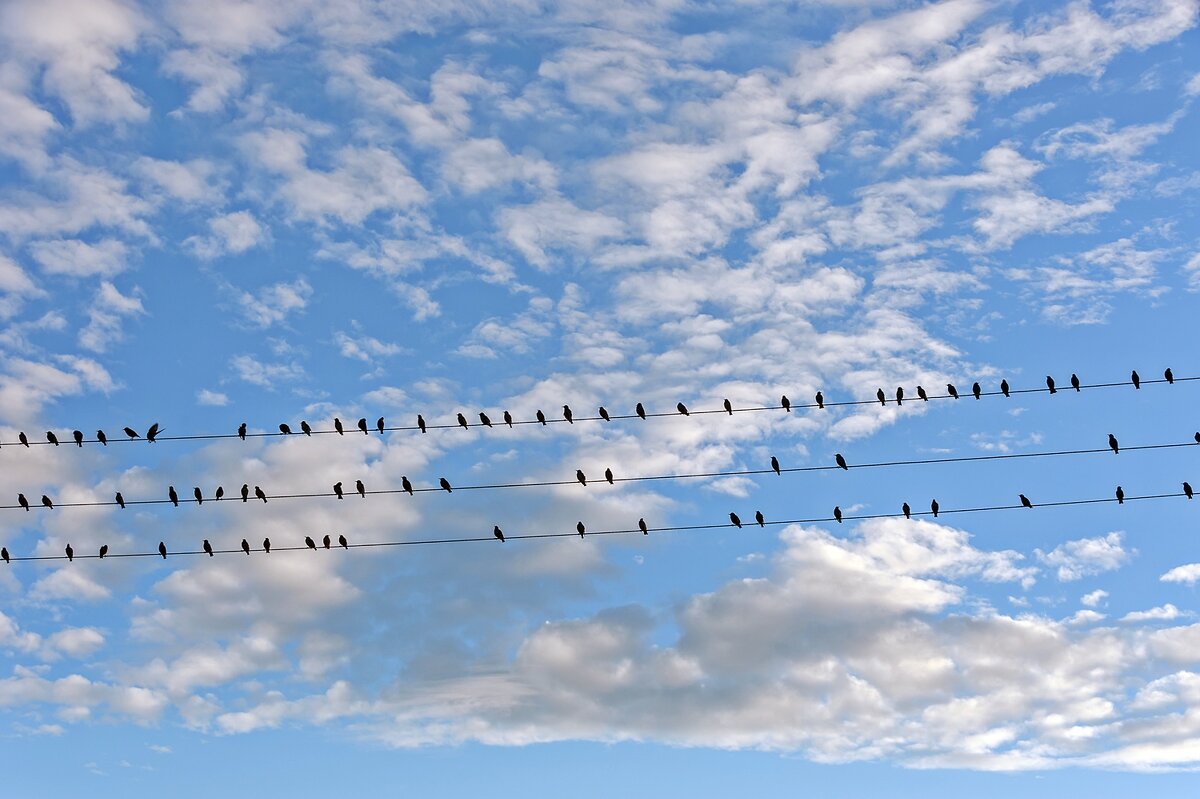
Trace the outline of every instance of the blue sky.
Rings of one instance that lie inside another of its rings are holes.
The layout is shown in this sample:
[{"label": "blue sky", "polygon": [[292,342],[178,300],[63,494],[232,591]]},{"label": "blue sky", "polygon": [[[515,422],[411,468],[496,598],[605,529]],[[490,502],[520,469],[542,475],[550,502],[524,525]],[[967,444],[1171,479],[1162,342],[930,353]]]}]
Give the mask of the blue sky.
[{"label": "blue sky", "polygon": [[[321,493],[362,478],[368,487],[569,480],[582,468],[593,484],[429,494],[0,512],[0,542],[14,555],[184,549],[343,533],[354,543],[529,532],[714,524],[761,509],[769,520],[924,509],[933,496],[946,508],[1041,502],[1175,492],[1200,480],[1195,449],[595,486],[605,467],[633,476],[825,465],[840,451],[853,463],[1103,447],[1110,432],[1126,446],[1191,441],[1199,382],[850,408],[411,433],[20,448],[16,435],[162,425],[168,436],[386,417],[390,426],[535,412],[696,408],[794,403],[871,398],[878,387],[1034,388],[1078,374],[1085,384],[1200,374],[1193,331],[1200,274],[1197,2],[1091,3],[511,3],[13,1],[0,4],[0,448],[2,492],[74,502],[165,498],[167,486]],[[264,783],[298,797],[407,788],[453,796],[528,794],[533,787],[572,795],[792,793],[799,784],[829,795],[1025,794],[1188,795],[1200,757],[1199,506],[1182,498],[952,516],[448,546],[189,558],[15,562],[0,570],[0,765],[13,795],[260,795]]]}]

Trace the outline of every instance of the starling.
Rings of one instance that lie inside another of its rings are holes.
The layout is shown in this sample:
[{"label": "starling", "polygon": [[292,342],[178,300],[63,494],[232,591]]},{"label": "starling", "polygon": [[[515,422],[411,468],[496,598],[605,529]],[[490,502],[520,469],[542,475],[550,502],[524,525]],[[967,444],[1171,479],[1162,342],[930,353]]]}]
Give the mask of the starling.
[{"label": "starling", "polygon": [[513,419],[509,411],[505,410],[503,414],[503,419],[506,424],[511,428],[513,427]]},{"label": "starling", "polygon": [[413,488],[411,483],[406,476],[402,476],[402,489],[411,495],[413,495]]},{"label": "starling", "polygon": [[644,535],[648,535],[648,528],[644,518],[639,518],[638,525],[639,529]]},{"label": "starling", "polygon": [[928,401],[928,396],[926,392],[921,385],[917,385],[917,394],[919,399],[926,402]]},{"label": "starling", "polygon": [[835,506],[834,511],[833,510],[835,520],[839,523],[842,523],[842,512],[839,506]]},{"label": "starling", "polygon": [[882,389],[878,387],[876,396],[882,405],[886,405],[886,396]]},{"label": "starling", "polygon": [[202,490],[198,487],[194,487],[193,493],[195,498],[198,505],[201,505],[203,501]]},{"label": "starling", "polygon": [[18,502],[21,507],[27,512],[31,509],[27,499],[23,493],[18,493]]},{"label": "starling", "polygon": [[11,562],[9,552],[6,547],[0,547],[0,556],[6,564]]},{"label": "starling", "polygon": [[1118,442],[1114,435],[1110,433],[1108,436],[1108,444],[1110,448],[1115,454],[1119,454],[1119,447]]},{"label": "starling", "polygon": [[333,485],[333,490],[337,498],[341,501],[344,497],[342,483],[339,481]]},{"label": "starling", "polygon": [[365,486],[362,480],[356,480],[356,489],[359,494],[361,498],[365,498]]},{"label": "starling", "polygon": [[582,521],[577,521],[576,529],[581,539],[585,537],[585,526]]},{"label": "starling", "polygon": [[244,441],[246,438],[247,429],[247,425],[244,421],[239,427],[237,433],[240,439]]},{"label": "starling", "polygon": [[174,506],[178,507],[179,502],[177,493],[173,486],[169,486],[168,493],[169,499]]},{"label": "starling", "polygon": [[498,526],[494,526],[493,534],[495,538],[502,542],[506,540],[503,531]]},{"label": "starling", "polygon": [[330,535],[326,534],[323,538],[322,542],[325,549],[329,550],[331,547],[331,543],[332,543]]},{"label": "starling", "polygon": [[911,509],[908,503],[904,502],[902,506],[902,510],[903,514],[906,519],[911,519]]},{"label": "starling", "polygon": [[902,405],[904,393],[903,387],[897,387],[895,395],[897,405]]},{"label": "starling", "polygon": [[246,555],[250,555],[250,546],[247,540],[244,537],[241,542],[241,549]]},{"label": "starling", "polygon": [[678,402],[676,407],[678,412],[682,415],[686,416],[690,415],[688,410],[684,403]]},{"label": "starling", "polygon": [[1174,381],[1174,377],[1171,368],[1168,367],[1164,372],[1164,377],[1168,383],[1173,385]]},{"label": "starling", "polygon": [[261,499],[265,503],[267,503],[267,497],[264,492],[259,486],[255,486],[254,491],[256,498]]},{"label": "starling", "polygon": [[461,413],[457,413],[457,421],[459,425],[465,429],[468,429],[468,423],[464,415],[460,412]]},{"label": "starling", "polygon": [[341,421],[339,417],[334,417],[334,425],[336,432],[340,435],[344,435],[344,429]]},{"label": "starling", "polygon": [[723,406],[727,414],[732,416],[733,412],[732,406],[730,400],[726,398],[723,402]]},{"label": "starling", "polygon": [[53,509],[54,507],[53,503],[47,495],[43,494],[41,498],[41,502],[43,506],[49,509]]},{"label": "starling", "polygon": [[210,557],[214,556],[213,548],[208,539],[204,539],[202,546],[204,552]]},{"label": "starling", "polygon": [[155,442],[157,436],[160,431],[158,423],[154,423],[148,430],[146,436],[146,440],[151,443]]},{"label": "starling", "polygon": [[450,483],[446,478],[442,477],[439,480],[440,487],[449,493],[453,491]]},{"label": "starling", "polygon": [[1001,392],[1006,398],[1010,396],[1010,388],[1008,383],[1006,379],[1002,379],[1000,386]]},{"label": "starling", "polygon": [[981,398],[981,387],[980,383],[975,381],[972,386],[972,392],[975,399],[978,400]]},{"label": "starling", "polygon": [[306,420],[301,420],[301,431],[307,436],[312,436],[312,429]]},{"label": "starling", "polygon": [[772,456],[770,460],[771,468],[777,475],[781,475],[781,470],[779,462],[776,456]]},{"label": "starling", "polygon": [[755,511],[755,519],[760,527],[765,527],[765,520],[764,516],[761,511]]},{"label": "starling", "polygon": [[736,513],[730,511],[729,517],[732,524],[736,527],[740,529],[742,528],[742,523],[740,519]]},{"label": "starling", "polygon": [[490,428],[492,427],[492,423],[489,417],[484,412],[480,412],[479,415],[480,420],[483,425]]},{"label": "starling", "polygon": [[129,427],[124,427],[123,430],[127,436],[131,439],[136,439],[141,437],[136,431]]},{"label": "starling", "polygon": [[348,542],[344,534],[339,534],[338,538],[338,542],[340,546],[344,549],[348,550]]},{"label": "starling", "polygon": [[426,423],[421,414],[418,414],[417,419],[417,423],[418,427],[423,434],[427,432]]},{"label": "starling", "polygon": [[579,483],[585,486],[587,485],[587,481],[586,477],[584,473],[581,469],[577,469],[576,474],[576,478]]},{"label": "starling", "polygon": [[953,385],[948,383],[947,386],[947,391],[950,396],[957,400],[959,397],[957,390]]},{"label": "starling", "polygon": [[939,504],[935,498],[931,502],[931,511],[934,517],[937,518],[939,510]]},{"label": "starling", "polygon": [[598,410],[600,417],[605,421],[611,421],[609,413],[604,406],[600,406]]},{"label": "starling", "polygon": [[781,396],[781,405],[786,413],[790,413],[791,409],[791,405],[790,401],[786,395]]},{"label": "starling", "polygon": [[606,480],[610,485],[614,483],[614,476],[611,468],[606,468],[604,475]]},{"label": "starling", "polygon": [[573,424],[573,415],[571,410],[568,405],[564,404],[562,412],[564,419],[568,421],[568,423]]},{"label": "starling", "polygon": [[167,549],[164,542],[161,540],[158,546],[158,552],[164,561],[167,557]]},{"label": "starling", "polygon": [[263,547],[264,553],[269,554],[270,552],[271,546],[269,538],[264,538],[263,543]]},{"label": "starling", "polygon": [[115,500],[118,505],[124,510],[126,506],[125,501],[120,491],[115,493]]},{"label": "starling", "polygon": [[368,429],[366,417],[362,417],[358,420],[357,425],[358,429],[365,435],[369,435],[369,431]]},{"label": "starling", "polygon": [[59,446],[59,441],[55,433],[51,431],[47,431],[46,435],[47,441],[51,443],[55,446]]},{"label": "starling", "polygon": [[107,438],[103,430],[97,430],[96,437],[97,435],[97,440],[105,446],[107,445]]},{"label": "starling", "polygon": [[1190,484],[1186,480],[1183,484],[1183,488],[1185,496],[1190,500],[1193,498],[1193,490]]},{"label": "starling", "polygon": [[1033,506],[1030,500],[1023,494],[1019,494],[1020,499],[1022,506],[1028,508],[1032,508]]},{"label": "starling", "polygon": [[1053,394],[1057,393],[1056,385],[1054,379],[1049,374],[1046,378],[1046,384],[1048,388],[1049,393]]},{"label": "starling", "polygon": [[98,556],[101,560],[108,554],[109,548],[107,544],[103,544],[99,549]]},{"label": "starling", "polygon": [[315,541],[313,540],[311,536],[305,536],[305,543],[307,547],[315,551],[317,549]]},{"label": "starling", "polygon": [[68,542],[65,548],[65,553],[67,558],[69,562],[73,561],[74,550]]},{"label": "starling", "polygon": [[543,426],[547,426],[547,421],[543,411],[539,408],[536,413],[536,418]]},{"label": "starling", "polygon": [[215,499],[218,501],[222,500],[224,495],[224,491],[223,486],[218,486],[215,492]]},{"label": "starling", "polygon": [[244,484],[241,488],[241,497],[243,502],[246,502],[248,500],[249,490],[248,484]]},{"label": "starling", "polygon": [[638,402],[635,407],[635,412],[642,420],[646,420],[646,412],[641,402]]},{"label": "starling", "polygon": [[844,470],[848,470],[848,465],[844,457],[840,453],[836,453],[835,456],[836,465]]},{"label": "starling", "polygon": [[1081,392],[1081,386],[1080,381],[1076,373],[1072,373],[1070,382],[1073,388],[1077,392]]},{"label": "starling", "polygon": [[82,431],[78,430],[74,430],[72,434],[77,447],[82,448],[82,445],[84,438]]},{"label": "starling", "polygon": [[1131,381],[1133,384],[1135,389],[1140,389],[1140,378],[1136,370],[1131,372]]},{"label": "starling", "polygon": [[821,391],[817,391],[815,395],[815,400],[819,409],[824,409],[824,399],[823,395]]},{"label": "starling", "polygon": [[381,435],[385,432],[385,420],[382,416],[377,419],[376,424],[376,428]]},{"label": "starling", "polygon": [[291,430],[289,425],[285,423],[280,423],[279,428],[280,432],[285,435],[290,435],[292,431]]},{"label": "starling", "polygon": [[1125,495],[1122,488],[1119,484],[1116,488],[1115,494],[1118,504],[1123,504]]},{"label": "starling", "polygon": [[27,438],[26,434],[22,431],[18,436],[20,443],[24,446],[28,448],[30,445]]}]

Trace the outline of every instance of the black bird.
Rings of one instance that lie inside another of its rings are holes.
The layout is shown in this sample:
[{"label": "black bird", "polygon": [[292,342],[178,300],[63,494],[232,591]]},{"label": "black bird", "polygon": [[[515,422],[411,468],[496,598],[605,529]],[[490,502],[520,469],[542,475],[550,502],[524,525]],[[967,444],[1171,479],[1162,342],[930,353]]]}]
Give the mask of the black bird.
[{"label": "black bird", "polygon": [[727,414],[732,416],[733,411],[732,406],[730,400],[726,398],[723,402],[723,406],[727,413]]},{"label": "black bird", "polygon": [[838,466],[844,470],[848,470],[848,465],[844,457],[839,453],[835,453],[835,461]]},{"label": "black bird", "polygon": [[322,542],[325,549],[329,550],[331,547],[331,543],[332,543],[330,535],[326,534],[323,538]]},{"label": "black bird", "polygon": [[51,431],[47,431],[46,436],[48,441],[55,446],[59,446],[59,442],[57,436]]},{"label": "black bird", "polygon": [[577,521],[576,529],[581,539],[584,538],[586,528],[582,521]]},{"label": "black bird", "polygon": [[904,502],[902,506],[902,510],[903,514],[906,519],[911,519],[911,509],[908,503]]},{"label": "black bird", "polygon": [[215,499],[218,501],[222,500],[224,495],[224,490],[222,486],[218,486],[215,492]]},{"label": "black bird", "polygon": [[568,405],[564,404],[562,413],[564,418],[571,424],[573,424],[573,415],[571,410]]},{"label": "black bird", "polygon": [[21,444],[28,448],[30,445],[27,437],[24,431],[20,432],[18,437]]},{"label": "black bird", "polygon": [[1171,368],[1168,367],[1164,372],[1164,377],[1168,383],[1173,385],[1174,381],[1174,377]]},{"label": "black bird", "polygon": [[18,493],[18,502],[21,507],[27,512],[31,509],[27,499],[23,493]]},{"label": "black bird", "polygon": [[513,427],[513,419],[509,411],[505,410],[503,415],[503,419],[506,424],[511,428]]},{"label": "black bird", "polygon": [[1080,381],[1076,373],[1072,373],[1071,378],[1071,385],[1077,392],[1081,392],[1081,386]]},{"label": "black bird", "polygon": [[1119,448],[1118,441],[1111,432],[1108,436],[1108,441],[1109,447],[1113,450],[1114,454],[1119,454]]},{"label": "black bird", "polygon": [[1123,504],[1125,495],[1122,488],[1119,484],[1116,488],[1115,494],[1118,504]]},{"label": "black bird", "polygon": [[311,536],[305,536],[305,543],[307,547],[315,551],[317,549],[315,541],[313,540]]},{"label": "black bird", "polygon": [[598,411],[601,418],[605,421],[610,421],[610,416],[608,412],[604,406],[600,406]]},{"label": "black bird", "polygon": [[953,385],[948,383],[947,386],[947,391],[950,396],[957,400],[959,397],[957,390]]},{"label": "black bird", "polygon": [[105,433],[101,430],[97,430],[96,437],[97,435],[97,440],[105,446],[107,445],[107,439]]},{"label": "black bird", "polygon": [[1032,508],[1033,506],[1031,502],[1024,494],[1020,494],[1019,496],[1022,505],[1027,508]]},{"label": "black bird", "polygon": [[411,495],[413,495],[413,488],[411,483],[406,476],[402,476],[402,489]]},{"label": "black bird", "polygon": [[249,490],[248,484],[244,484],[241,488],[241,497],[243,502],[246,502],[248,500]]},{"label": "black bird", "polygon": [[495,538],[502,542],[506,541],[503,531],[498,526],[494,526],[493,534]]},{"label": "black bird", "polygon": [[49,509],[53,509],[54,507],[53,503],[47,495],[43,494],[41,498],[41,502],[43,506]]},{"label": "black bird", "polygon": [[450,493],[452,492],[452,488],[450,483],[446,478],[442,477],[439,480],[440,487]]},{"label": "black bird", "polygon": [[648,535],[648,528],[644,518],[639,518],[638,524],[639,528],[644,535]]},{"label": "black bird", "polygon": [[786,413],[790,413],[791,407],[790,401],[786,395],[781,396],[781,404]]},{"label": "black bird", "polygon": [[610,484],[614,484],[614,476],[611,468],[606,468],[605,473],[605,477],[606,481]]},{"label": "black bird", "polygon": [[678,412],[682,415],[686,416],[690,415],[688,410],[684,403],[680,402],[676,406]]},{"label": "black bird", "polygon": [[928,396],[926,392],[922,386],[918,385],[917,388],[917,394],[919,398],[923,401],[928,402]]},{"label": "black bird", "polygon": [[1194,440],[1195,440],[1197,444],[1200,444],[1200,432],[1196,432],[1194,435]]},{"label": "black bird", "polygon": [[577,469],[576,474],[576,478],[579,483],[585,486],[587,485],[587,481],[586,477],[584,473],[581,469]]},{"label": "black bird", "polygon": [[333,489],[335,494],[339,500],[344,499],[343,491],[343,487],[341,482],[334,483]]},{"label": "black bird", "polygon": [[344,534],[339,534],[338,538],[338,542],[341,547],[348,550],[348,542]]},{"label": "black bird", "polygon": [[289,425],[285,423],[280,423],[279,428],[280,432],[285,435],[290,435],[292,431]]},{"label": "black bird", "polygon": [[468,423],[464,415],[460,412],[461,413],[457,413],[457,421],[459,425],[465,429],[468,429]]},{"label": "black bird", "polygon": [[344,435],[344,429],[339,417],[334,417],[334,425],[336,432],[340,435]]},{"label": "black bird", "polygon": [[489,417],[484,412],[480,412],[479,415],[482,424],[487,427],[492,428],[492,423]]},{"label": "black bird", "polygon": [[256,498],[260,499],[265,503],[267,503],[267,497],[264,492],[259,486],[255,486],[254,491]]},{"label": "black bird", "polygon": [[776,456],[772,456],[770,460],[772,470],[778,475],[781,474],[780,464]]},{"label": "black bird", "polygon": [[821,391],[817,391],[815,395],[815,400],[817,404],[819,409],[824,409],[824,399],[823,395]]},{"label": "black bird", "polygon": [[742,528],[742,523],[740,519],[736,513],[730,511],[729,517],[731,521],[734,526],[740,529]]},{"label": "black bird", "polygon": [[937,518],[940,506],[936,499],[931,500],[931,511],[934,517]]},{"label": "black bird", "polygon": [[417,423],[418,427],[423,434],[427,432],[426,423],[421,414],[418,414],[417,419]]},{"label": "black bird", "polygon": [[360,431],[364,433],[364,435],[369,435],[366,417],[361,417],[358,421],[357,426]]},{"label": "black bird", "polygon": [[1006,398],[1010,397],[1010,388],[1008,383],[1006,379],[1002,379],[1000,386],[1001,391]]},{"label": "black bird", "polygon": [[6,563],[10,563],[10,556],[9,552],[6,547],[0,547],[0,556],[4,561]]},{"label": "black bird", "polygon": [[842,523],[842,512],[839,506],[835,506],[834,511],[833,510],[835,520],[839,523]]},{"label": "black bird", "polygon": [[1140,389],[1140,378],[1136,370],[1131,372],[1131,381],[1136,389]]},{"label": "black bird", "polygon": [[269,538],[264,538],[263,545],[264,553],[269,554],[270,552],[271,546]]},{"label": "black bird", "polygon": [[1046,384],[1051,395],[1057,393],[1056,385],[1054,380],[1052,376],[1046,375]]},{"label": "black bird", "polygon": [[536,418],[544,427],[547,423],[546,418],[542,410],[538,409],[536,413]]},{"label": "black bird", "polygon": [[99,549],[99,553],[98,554],[100,559],[102,559],[108,554],[109,548],[107,544],[103,544]]},{"label": "black bird", "polygon": [[69,562],[73,561],[74,550],[68,542],[65,548],[66,555]]},{"label": "black bird", "polygon": [[356,488],[361,498],[365,498],[365,486],[362,480],[356,480]]},{"label": "black bird", "polygon": [[312,429],[306,420],[301,420],[301,431],[307,436],[312,436]]},{"label": "black bird", "polygon": [[239,427],[237,433],[240,439],[244,441],[246,438],[247,429],[247,425],[244,421]]},{"label": "black bird", "polygon": [[156,437],[160,431],[158,423],[154,423],[148,430],[146,436],[147,441],[151,443],[155,442]]},{"label": "black bird", "polygon": [[903,387],[897,387],[895,396],[896,398],[897,405],[902,405],[904,393]]},{"label": "black bird", "polygon": [[214,556],[213,548],[208,539],[204,539],[202,544],[203,550],[210,557]]},{"label": "black bird", "polygon": [[876,396],[882,405],[886,405],[886,396],[882,389],[878,387]]},{"label": "black bird", "polygon": [[199,487],[194,487],[193,493],[198,505],[202,504],[203,500],[202,492]]},{"label": "black bird", "polygon": [[376,428],[381,435],[385,432],[385,420],[382,416],[377,419],[376,424]]},{"label": "black bird", "polygon": [[164,542],[161,540],[158,546],[158,552],[164,561],[167,557],[167,549]]},{"label": "black bird", "polygon": [[77,445],[81,449],[84,437],[82,431],[78,430],[73,430],[73,436],[74,440]]},{"label": "black bird", "polygon": [[246,555],[250,555],[250,546],[247,540],[244,537],[241,542],[241,549]]},{"label": "black bird", "polygon": [[638,402],[635,407],[635,412],[642,420],[646,420],[646,412],[641,402]]},{"label": "black bird", "polygon": [[972,384],[972,392],[975,399],[978,400],[981,398],[981,385],[977,381]]},{"label": "black bird", "polygon": [[1186,480],[1183,484],[1183,488],[1185,496],[1190,500],[1193,498],[1193,490],[1190,484]]},{"label": "black bird", "polygon": [[129,427],[124,427],[123,430],[127,436],[131,439],[136,439],[141,437],[136,431]]},{"label": "black bird", "polygon": [[765,519],[761,511],[755,511],[755,517],[756,521],[761,527],[765,527]]},{"label": "black bird", "polygon": [[178,507],[178,496],[176,491],[173,486],[169,486],[168,495],[170,500],[175,507]]},{"label": "black bird", "polygon": [[115,497],[116,502],[120,508],[125,509],[126,506],[125,501],[121,493],[122,492],[116,492]]}]

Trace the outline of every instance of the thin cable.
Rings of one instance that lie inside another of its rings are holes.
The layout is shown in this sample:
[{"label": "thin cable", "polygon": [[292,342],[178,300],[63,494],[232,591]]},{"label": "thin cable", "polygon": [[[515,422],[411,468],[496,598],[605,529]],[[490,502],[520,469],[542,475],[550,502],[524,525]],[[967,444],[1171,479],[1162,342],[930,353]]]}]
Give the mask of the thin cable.
[{"label": "thin cable", "polygon": [[[293,436],[317,436],[339,434],[335,429],[313,429],[310,433],[296,432],[248,432],[243,436],[238,433],[210,433],[156,436],[155,442],[212,440],[242,438],[283,438]],[[645,418],[669,418],[718,414],[729,414],[785,410],[783,405],[690,409],[686,415],[678,411],[646,412]],[[573,416],[572,423],[563,418],[530,419],[513,420],[510,426],[563,424],[604,421],[620,421],[641,418],[637,413],[631,414],[610,414],[607,420],[600,416]],[[790,403],[790,410],[815,409],[874,405],[880,402],[878,398],[869,400],[826,401],[822,403]],[[1140,380],[1140,386],[1198,381],[1200,376],[1184,376],[1168,381],[1164,378]],[[1079,390],[1103,389],[1133,385],[1131,381],[1080,384]],[[1051,393],[1048,387],[1036,388],[1010,389],[1008,395]],[[462,424],[454,423],[426,423],[425,430],[462,429]],[[384,426],[383,432],[408,432],[422,430],[418,425]],[[48,440],[36,440],[24,445],[13,442],[2,442],[0,448],[52,445]],[[144,437],[115,437],[108,439],[107,444],[146,442]],[[62,435],[60,442],[61,447],[76,448],[75,441],[68,435]],[[929,400],[957,399],[949,394],[927,394]],[[1004,391],[981,391],[980,397],[1004,396]],[[361,434],[361,430],[355,427],[344,431],[345,435],[352,438]],[[84,438],[81,443],[90,444],[100,443],[97,438]],[[491,427],[506,427],[506,422],[493,420]],[[914,395],[907,400],[911,405],[923,401]],[[1070,386],[1055,389],[1055,393],[1073,391]],[[480,422],[470,422],[468,428],[486,427]],[[888,398],[883,405],[898,404],[894,398]],[[959,396],[964,399],[974,396],[968,391]],[[369,435],[379,434],[377,427],[371,427]]]},{"label": "thin cable", "polygon": [[[917,459],[884,461],[857,464],[848,462],[844,470],[1021,459],[1107,453],[1112,451],[1107,447],[1098,448]],[[618,477],[614,475],[612,483],[624,483],[776,474],[772,468],[762,469]],[[451,486],[453,491],[494,490],[579,485],[578,479],[519,482]],[[1144,445],[1121,446],[1123,452],[1159,450],[1200,446],[1200,441]],[[282,494],[267,494],[267,499],[282,500],[309,498],[331,498],[337,495],[330,491]],[[844,467],[836,465],[809,466],[780,468],[779,475],[811,472],[838,471]],[[117,506],[117,501],[57,502],[54,508]],[[171,499],[126,500],[125,505],[160,505],[173,503]],[[406,488],[364,490],[364,495],[388,495],[409,493]],[[444,492],[444,488],[437,486],[413,486],[412,494]],[[213,503],[237,503],[240,495],[219,500],[209,499],[203,501]],[[589,479],[589,485],[607,485],[607,480],[602,476]],[[198,499],[179,496],[178,504],[199,504]],[[21,510],[21,505],[0,505],[0,510]],[[30,509],[50,510],[42,506],[30,503]],[[345,491],[351,499],[358,491]],[[246,502],[262,502],[252,496]]]},{"label": "thin cable", "polygon": [[[904,512],[868,514],[843,514],[840,520],[834,516],[769,520],[764,519],[763,523],[745,521],[740,525],[724,523],[654,527],[589,531],[580,537],[698,531],[724,529],[739,529],[797,524],[836,523],[905,517]],[[494,535],[451,538],[430,538],[357,543],[348,543],[345,549],[365,549],[427,545],[443,545],[488,542],[498,542]],[[913,517],[938,517],[945,515],[992,512],[1027,509],[1023,504],[1006,504],[958,508],[940,508],[936,514],[932,511],[912,511],[907,515]],[[1033,503],[1032,508],[1057,508],[1122,502],[1115,497],[1066,500]],[[504,541],[570,538],[580,536],[577,530],[568,532],[506,533]],[[1131,502],[1186,497],[1184,491],[1158,494],[1123,496],[1123,502]],[[66,554],[10,557],[12,562],[67,560]],[[105,558],[162,558],[161,552],[106,553]],[[302,551],[311,548],[306,545],[271,546],[270,553]],[[204,550],[183,550],[168,553],[168,557],[208,555]],[[213,549],[214,555],[246,555],[243,549]],[[100,559],[99,554],[80,554],[73,554],[74,559]],[[250,547],[250,553],[264,553],[263,547]],[[329,547],[331,551],[343,548],[337,545]]]}]

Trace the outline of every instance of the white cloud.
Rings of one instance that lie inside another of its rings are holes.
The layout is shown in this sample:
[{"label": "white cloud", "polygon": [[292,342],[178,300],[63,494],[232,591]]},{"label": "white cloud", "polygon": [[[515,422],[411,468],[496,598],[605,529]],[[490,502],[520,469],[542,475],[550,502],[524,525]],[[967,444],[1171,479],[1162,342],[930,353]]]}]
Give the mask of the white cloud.
[{"label": "white cloud", "polygon": [[1197,581],[1200,581],[1200,563],[1192,563],[1183,565],[1173,568],[1161,576],[1160,580],[1164,582],[1171,582],[1184,583],[1190,586],[1195,585]]},{"label": "white cloud", "polygon": [[286,322],[289,316],[305,309],[313,293],[312,287],[305,278],[301,277],[289,283],[282,282],[263,287],[255,295],[245,291],[239,295],[238,300],[244,318],[252,325],[259,328],[265,328]]},{"label": "white cloud", "polygon": [[1143,611],[1131,611],[1121,618],[1122,622],[1129,623],[1149,621],[1167,621],[1174,620],[1183,616],[1189,616],[1193,614],[1180,611],[1177,607],[1169,603]]},{"label": "white cloud", "polygon": [[214,217],[208,221],[210,235],[189,237],[183,243],[188,246],[201,258],[210,260],[225,254],[239,254],[268,241],[269,234],[249,211],[238,211]]},{"label": "white cloud", "polygon": [[1096,607],[1104,604],[1109,595],[1108,592],[1102,589],[1097,589],[1082,596],[1080,602],[1087,607]]},{"label": "white cloud", "polygon": [[222,189],[214,183],[216,168],[212,162],[204,159],[195,159],[184,162],[157,159],[144,156],[135,161],[132,168],[135,174],[173,199],[186,203],[207,203],[220,201]]},{"label": "white cloud", "polygon": [[304,368],[297,363],[265,363],[250,355],[244,354],[233,357],[231,364],[238,377],[243,381],[266,388],[274,388],[278,383],[295,381],[305,377]]},{"label": "white cloud", "polygon": [[123,242],[111,239],[102,240],[92,244],[79,240],[66,240],[60,239],[35,242],[29,248],[32,256],[41,266],[43,271],[49,274],[59,274],[80,277],[100,276],[111,277],[127,269],[128,249]]},{"label": "white cloud", "polygon": [[229,399],[227,395],[223,393],[206,389],[202,389],[197,394],[197,403],[204,406],[223,407],[229,405]]},{"label": "white cloud", "polygon": [[1136,550],[1127,551],[1123,546],[1123,532],[1112,532],[1101,537],[1072,540],[1064,543],[1047,553],[1039,549],[1034,551],[1040,561],[1056,569],[1057,578],[1061,581],[1074,581],[1084,577],[1118,569],[1130,560]]},{"label": "white cloud", "polygon": [[396,344],[382,341],[371,336],[353,336],[343,331],[336,331],[334,335],[334,341],[343,357],[355,359],[365,362],[393,356],[401,353],[405,349]]},{"label": "white cloud", "polygon": [[88,308],[89,323],[80,331],[78,339],[81,347],[94,352],[104,352],[114,343],[120,341],[123,337],[122,323],[125,318],[144,314],[145,310],[140,297],[123,295],[112,283],[103,280]]}]

